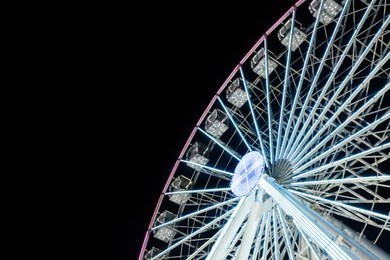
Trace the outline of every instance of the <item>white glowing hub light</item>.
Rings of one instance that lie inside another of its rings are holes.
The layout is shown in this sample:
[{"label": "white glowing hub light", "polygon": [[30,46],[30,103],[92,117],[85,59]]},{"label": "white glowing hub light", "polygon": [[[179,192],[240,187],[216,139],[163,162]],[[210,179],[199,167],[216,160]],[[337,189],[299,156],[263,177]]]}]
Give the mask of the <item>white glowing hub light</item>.
[{"label": "white glowing hub light", "polygon": [[252,192],[258,184],[262,174],[263,174],[265,165],[263,157],[259,152],[253,151],[245,155],[238,164],[235,169],[235,171],[230,184],[231,191],[237,196],[245,196]]}]

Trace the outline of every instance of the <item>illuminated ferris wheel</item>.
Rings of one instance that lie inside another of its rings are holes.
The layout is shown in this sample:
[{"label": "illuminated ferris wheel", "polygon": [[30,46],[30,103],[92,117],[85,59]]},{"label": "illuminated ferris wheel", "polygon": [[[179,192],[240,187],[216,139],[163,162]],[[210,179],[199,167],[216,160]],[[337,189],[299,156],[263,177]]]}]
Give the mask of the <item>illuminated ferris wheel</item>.
[{"label": "illuminated ferris wheel", "polygon": [[263,35],[232,72],[216,93],[191,133],[172,170],[155,209],[138,259],[385,259],[390,259],[389,239],[390,231],[390,61],[390,0],[322,0],[306,1],[300,0]]}]

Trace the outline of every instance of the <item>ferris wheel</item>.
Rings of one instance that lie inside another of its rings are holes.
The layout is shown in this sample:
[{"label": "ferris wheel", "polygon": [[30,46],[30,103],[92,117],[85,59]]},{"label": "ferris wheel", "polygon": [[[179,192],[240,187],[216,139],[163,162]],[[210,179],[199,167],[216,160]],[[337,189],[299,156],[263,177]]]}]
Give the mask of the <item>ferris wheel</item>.
[{"label": "ferris wheel", "polygon": [[191,133],[172,169],[156,206],[139,255],[139,259],[371,259],[390,259],[390,220],[390,26],[390,0],[300,0],[257,41],[219,88]]}]

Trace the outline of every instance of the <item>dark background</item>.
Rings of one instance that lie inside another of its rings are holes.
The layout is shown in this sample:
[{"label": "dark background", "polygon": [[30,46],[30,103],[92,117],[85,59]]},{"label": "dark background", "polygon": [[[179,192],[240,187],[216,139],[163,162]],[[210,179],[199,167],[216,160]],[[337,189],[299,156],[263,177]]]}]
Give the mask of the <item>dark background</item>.
[{"label": "dark background", "polygon": [[77,222],[77,231],[73,235],[72,244],[82,249],[87,259],[98,257],[104,259],[137,259],[154,210],[171,170],[192,130],[214,95],[235,67],[257,41],[296,1],[275,0],[266,2],[258,1],[254,4],[250,1],[215,3],[190,2],[185,5],[152,3],[130,6],[102,6],[89,12],[93,18],[88,17],[77,31],[85,43],[71,42],[77,47],[81,57],[75,64],[74,73],[84,74],[80,83],[89,86],[80,91],[80,108],[76,118],[78,127],[72,130],[78,141],[77,148],[72,157],[73,161],[82,161],[82,168],[76,167],[82,174],[80,188],[84,194],[77,204],[80,213],[71,214],[71,218]]}]

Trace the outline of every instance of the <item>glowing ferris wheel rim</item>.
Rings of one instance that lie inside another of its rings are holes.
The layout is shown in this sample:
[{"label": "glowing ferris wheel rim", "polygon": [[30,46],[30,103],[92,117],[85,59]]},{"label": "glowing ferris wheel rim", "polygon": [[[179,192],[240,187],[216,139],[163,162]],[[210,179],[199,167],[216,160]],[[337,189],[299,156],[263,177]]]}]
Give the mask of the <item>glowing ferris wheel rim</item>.
[{"label": "glowing ferris wheel rim", "polygon": [[[390,84],[389,45],[390,1],[338,0],[299,1],[271,28],[258,41],[229,76],[213,98],[191,134],[169,176],[146,234],[139,259],[274,259],[316,259],[348,259],[361,256],[371,259],[389,259],[386,237],[390,235],[389,193],[390,189],[389,169],[384,166],[390,162]],[[235,194],[230,186],[236,169],[245,155],[256,151],[264,161],[264,168],[255,175],[256,179],[242,194]]]}]

